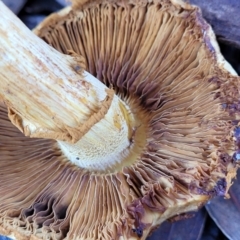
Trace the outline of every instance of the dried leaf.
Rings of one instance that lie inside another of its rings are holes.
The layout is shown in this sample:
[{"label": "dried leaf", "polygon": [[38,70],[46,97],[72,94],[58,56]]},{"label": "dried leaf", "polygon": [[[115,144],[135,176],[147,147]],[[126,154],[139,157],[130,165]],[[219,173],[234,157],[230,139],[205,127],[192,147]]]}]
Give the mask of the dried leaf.
[{"label": "dried leaf", "polygon": [[222,232],[211,218],[208,214],[207,221],[206,219],[205,225],[201,238],[201,240],[214,240],[218,239],[225,240],[229,240]]},{"label": "dried leaf", "polygon": [[18,14],[21,10],[27,1],[27,0],[3,0],[3,3],[9,8],[16,14]]},{"label": "dried leaf", "polygon": [[182,220],[172,223],[166,221],[154,232],[153,233],[147,240],[157,240],[161,239],[168,240],[199,240],[201,236],[205,223],[207,215],[205,209],[202,209],[196,213],[194,217],[188,219]]},{"label": "dried leaf", "polygon": [[0,235],[0,240],[11,240],[11,239],[5,236]]},{"label": "dried leaf", "polygon": [[217,198],[211,201],[206,207],[207,210],[209,214],[224,234],[231,240],[239,240],[240,238],[240,230],[239,226],[240,220],[240,172],[238,172],[238,177],[235,181],[229,192],[231,198],[227,200],[223,198]]},{"label": "dried leaf", "polygon": [[239,29],[240,25],[240,14],[239,16],[240,0],[210,0],[212,1],[206,0],[190,0],[190,3],[198,5],[202,10],[204,18],[211,24],[213,28],[215,33],[219,37],[219,41],[220,40],[238,47],[240,47],[240,33]]}]

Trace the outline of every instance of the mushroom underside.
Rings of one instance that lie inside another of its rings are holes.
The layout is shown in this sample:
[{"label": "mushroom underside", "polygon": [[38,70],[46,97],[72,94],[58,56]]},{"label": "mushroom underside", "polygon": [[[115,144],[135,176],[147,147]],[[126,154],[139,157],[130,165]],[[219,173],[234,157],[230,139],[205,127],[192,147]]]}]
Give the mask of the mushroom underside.
[{"label": "mushroom underside", "polygon": [[[231,75],[218,64],[217,50],[212,46],[208,33],[210,28],[201,17],[198,9],[187,5],[188,9],[168,1],[160,1],[131,4],[99,1],[95,4],[86,4],[55,14],[43,23],[36,31],[41,38],[59,51],[67,54],[72,51],[86,59],[86,70],[110,87],[130,106],[136,117],[140,117],[141,126],[135,128],[136,137],[140,128],[145,133],[138,136],[144,139],[134,138],[132,142],[135,159],[133,163],[103,172],[83,169],[71,164],[62,153],[56,142],[51,140],[27,138],[8,120],[6,107],[2,104],[0,111],[0,232],[7,234],[19,234],[18,239],[38,238],[45,239],[145,239],[149,232],[163,221],[181,213],[197,209],[213,196],[226,195],[232,179],[235,175],[235,164],[233,156],[235,150],[234,141],[238,123],[237,116],[238,93],[236,89],[238,78]],[[134,148],[139,142],[144,143],[142,148]]]}]

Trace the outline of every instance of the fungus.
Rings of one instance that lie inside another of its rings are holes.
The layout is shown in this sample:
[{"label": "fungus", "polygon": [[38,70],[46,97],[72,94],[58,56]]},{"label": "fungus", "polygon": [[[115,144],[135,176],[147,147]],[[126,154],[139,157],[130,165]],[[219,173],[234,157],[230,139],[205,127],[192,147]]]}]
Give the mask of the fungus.
[{"label": "fungus", "polygon": [[3,99],[0,110],[0,233],[20,239],[145,239],[152,230],[166,220],[197,209],[214,196],[226,196],[232,180],[235,176],[239,158],[239,78],[221,55],[211,28],[203,19],[198,8],[178,0],[110,0],[86,1],[74,0],[72,6],[52,15],[35,29],[35,33],[52,47],[30,34],[0,3],[1,19],[0,23],[1,83],[0,95]]}]

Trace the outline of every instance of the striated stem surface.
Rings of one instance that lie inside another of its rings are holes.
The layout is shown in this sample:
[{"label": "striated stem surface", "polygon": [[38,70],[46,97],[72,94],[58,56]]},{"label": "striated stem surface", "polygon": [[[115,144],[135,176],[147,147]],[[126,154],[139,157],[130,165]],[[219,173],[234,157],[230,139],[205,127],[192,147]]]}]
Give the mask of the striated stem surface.
[{"label": "striated stem surface", "polygon": [[[109,89],[103,84],[90,74],[84,70],[84,59],[71,52],[72,56],[64,55],[58,52],[36,36],[0,2],[0,95],[9,109],[9,117],[13,124],[19,128],[26,136],[35,137],[49,138],[58,140],[60,146],[69,159],[81,166],[95,168],[99,168],[98,162],[103,160],[110,154],[109,165],[116,155],[118,157],[115,161],[119,161],[119,154],[121,155],[129,145],[129,140],[131,133],[131,122],[132,116],[129,109],[124,102],[115,95],[113,90]],[[84,163],[78,164],[81,160]]]}]

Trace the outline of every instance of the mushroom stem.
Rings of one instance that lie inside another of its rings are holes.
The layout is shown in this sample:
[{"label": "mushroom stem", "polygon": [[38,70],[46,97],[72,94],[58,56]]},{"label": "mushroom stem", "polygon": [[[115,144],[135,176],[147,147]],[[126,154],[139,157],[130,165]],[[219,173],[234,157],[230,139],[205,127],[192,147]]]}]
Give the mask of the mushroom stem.
[{"label": "mushroom stem", "polygon": [[119,97],[115,95],[113,90],[109,89],[84,69],[84,62],[82,57],[77,55],[71,56],[61,54],[48,45],[32,33],[9,9],[0,1],[0,51],[1,55],[0,68],[0,79],[1,85],[0,90],[0,94],[9,109],[9,117],[13,124],[19,128],[26,136],[34,137],[49,138],[57,140],[61,148],[67,157],[73,162],[81,167],[97,169],[104,169],[118,161],[128,148],[130,143],[132,123],[133,117],[129,108]]}]

